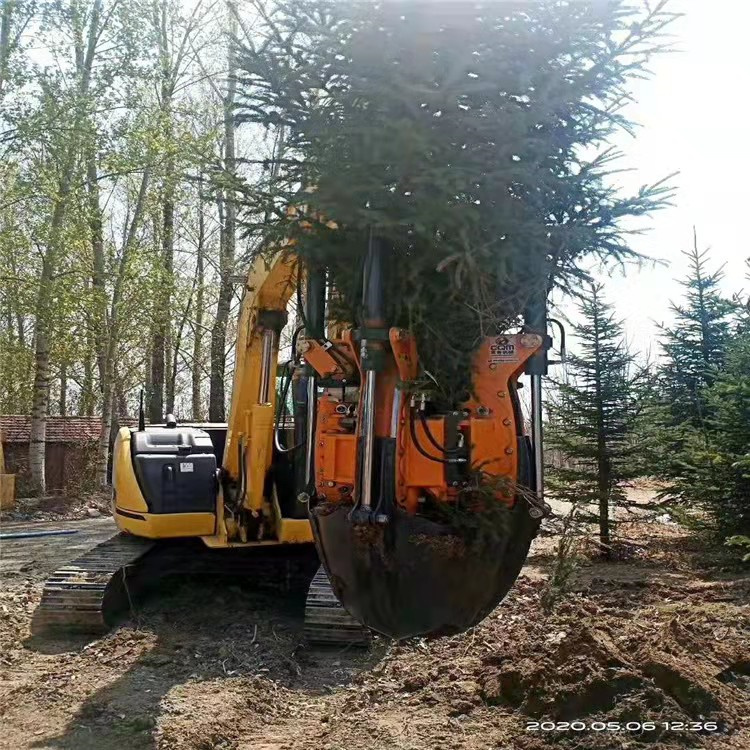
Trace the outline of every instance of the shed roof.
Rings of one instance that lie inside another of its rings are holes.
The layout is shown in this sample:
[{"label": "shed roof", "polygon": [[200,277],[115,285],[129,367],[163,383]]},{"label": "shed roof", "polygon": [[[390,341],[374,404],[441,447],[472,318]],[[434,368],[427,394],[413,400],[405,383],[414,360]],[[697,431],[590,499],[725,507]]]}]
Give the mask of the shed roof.
[{"label": "shed roof", "polygon": [[[101,426],[101,417],[73,417],[47,416],[46,435],[47,442],[66,443],[74,443],[98,440]],[[30,439],[30,432],[31,418],[26,415],[0,415],[0,430],[3,442],[10,443],[28,443]]]}]

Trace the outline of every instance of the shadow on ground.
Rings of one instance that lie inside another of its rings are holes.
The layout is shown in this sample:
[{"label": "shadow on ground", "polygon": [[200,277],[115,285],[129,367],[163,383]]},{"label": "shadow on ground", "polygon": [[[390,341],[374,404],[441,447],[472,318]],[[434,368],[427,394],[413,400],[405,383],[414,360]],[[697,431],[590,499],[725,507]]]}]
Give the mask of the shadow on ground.
[{"label": "shadow on ground", "polygon": [[[78,680],[87,680],[95,686],[61,733],[36,741],[30,747],[72,750],[139,750],[156,747],[155,727],[160,716],[178,717],[194,710],[196,718],[219,726],[227,695],[245,695],[254,691],[269,694],[280,689],[298,691],[312,697],[347,683],[357,674],[372,667],[381,657],[383,648],[359,649],[309,649],[302,641],[304,594],[263,594],[222,580],[184,579],[164,581],[158,591],[152,591],[140,612],[107,636],[86,644],[79,638],[45,638],[35,635],[27,641],[27,647],[50,653],[80,650],[70,668]],[[182,688],[199,694],[198,706],[187,697],[183,708],[178,694]]]}]

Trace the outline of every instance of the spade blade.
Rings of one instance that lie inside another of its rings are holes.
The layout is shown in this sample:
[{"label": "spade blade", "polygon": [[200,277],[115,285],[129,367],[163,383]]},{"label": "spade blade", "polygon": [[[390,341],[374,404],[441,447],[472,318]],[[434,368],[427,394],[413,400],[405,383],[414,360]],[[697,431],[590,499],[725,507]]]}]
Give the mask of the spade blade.
[{"label": "spade blade", "polygon": [[386,525],[353,524],[349,518],[351,505],[323,504],[310,509],[311,520],[318,551],[329,575],[334,592],[351,615],[368,627],[388,637],[400,639],[421,635],[445,635],[463,631],[481,621],[503,598],[515,582],[541,521],[530,516],[527,503],[520,497],[509,512],[504,527],[490,538],[472,542],[457,534],[449,526],[396,510]]}]

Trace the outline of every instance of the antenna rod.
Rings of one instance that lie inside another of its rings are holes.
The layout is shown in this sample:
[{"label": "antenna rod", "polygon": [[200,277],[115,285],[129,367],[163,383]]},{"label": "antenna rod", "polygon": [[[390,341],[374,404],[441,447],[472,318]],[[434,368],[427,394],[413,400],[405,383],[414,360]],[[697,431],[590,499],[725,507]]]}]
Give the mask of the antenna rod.
[{"label": "antenna rod", "polygon": [[144,391],[142,387],[140,391],[139,402],[138,431],[145,431],[145,421],[144,398]]}]

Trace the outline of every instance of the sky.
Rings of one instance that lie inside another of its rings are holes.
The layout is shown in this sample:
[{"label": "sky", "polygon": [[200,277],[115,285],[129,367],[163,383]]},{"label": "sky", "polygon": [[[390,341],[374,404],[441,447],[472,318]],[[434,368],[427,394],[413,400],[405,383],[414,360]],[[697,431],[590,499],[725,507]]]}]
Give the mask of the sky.
[{"label": "sky", "polygon": [[672,0],[668,8],[685,14],[673,24],[674,43],[678,51],[655,58],[649,66],[654,76],[648,80],[636,82],[633,91],[636,101],[628,105],[627,115],[640,124],[635,138],[623,133],[614,144],[624,153],[622,164],[635,170],[618,178],[618,182],[631,190],[679,171],[673,182],[677,189],[673,206],[651,216],[649,233],[634,240],[632,246],[642,253],[666,261],[665,267],[629,268],[627,274],[605,279],[607,294],[626,323],[627,336],[634,349],[656,351],[655,322],[670,322],[669,301],[680,297],[680,287],[674,279],[685,276],[688,262],[679,253],[692,245],[693,224],[697,231],[699,248],[711,246],[714,265],[726,264],[724,285],[728,293],[750,289],[750,280],[745,279],[745,259],[750,257],[749,233],[750,197],[750,104],[748,100],[750,5],[738,0]]}]

